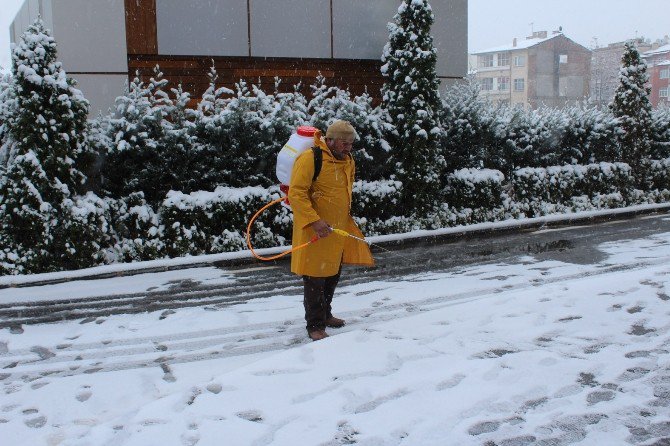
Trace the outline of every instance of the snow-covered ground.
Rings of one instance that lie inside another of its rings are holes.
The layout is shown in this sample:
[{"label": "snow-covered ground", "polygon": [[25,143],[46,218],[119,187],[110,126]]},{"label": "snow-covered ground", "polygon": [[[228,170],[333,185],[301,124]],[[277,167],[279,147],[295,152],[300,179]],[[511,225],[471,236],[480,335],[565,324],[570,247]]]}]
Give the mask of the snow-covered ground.
[{"label": "snow-covered ground", "polygon": [[[332,337],[316,343],[307,341],[303,327],[301,295],[278,295],[227,308],[202,307],[163,312],[40,325],[0,331],[0,436],[2,445],[343,445],[583,445],[668,444],[670,437],[670,232],[656,236],[599,246],[608,258],[600,264],[580,265],[520,257],[503,264],[489,264],[339,288],[334,305],[337,314],[349,320],[346,328],[329,330]],[[88,281],[57,285],[79,297],[96,291]],[[224,273],[207,268],[188,271],[211,280],[235,280]],[[161,286],[157,275],[145,275],[146,286]],[[113,293],[114,281],[104,283]]]}]

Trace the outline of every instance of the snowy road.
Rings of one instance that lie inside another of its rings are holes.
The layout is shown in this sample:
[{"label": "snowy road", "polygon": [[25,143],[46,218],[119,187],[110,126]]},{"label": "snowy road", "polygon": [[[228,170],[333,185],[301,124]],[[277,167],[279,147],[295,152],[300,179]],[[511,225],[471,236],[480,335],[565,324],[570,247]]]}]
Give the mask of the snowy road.
[{"label": "snowy road", "polygon": [[[247,265],[213,271],[209,268],[97,280],[84,280],[73,283],[0,290],[0,328],[72,319],[92,320],[111,315],[175,309],[190,306],[208,306],[218,309],[255,299],[301,292],[301,282],[289,272],[288,262],[279,262],[277,266]],[[604,260],[604,254],[597,249],[598,244],[670,231],[670,224],[658,215],[653,215],[580,226],[570,226],[541,230],[516,231],[488,236],[466,236],[457,241],[426,240],[413,243],[411,247],[397,247],[392,251],[374,247],[377,265],[375,269],[347,269],[343,275],[342,286],[381,280],[394,280],[408,275],[429,272],[442,272],[472,264],[503,261],[508,258],[528,253],[540,259],[553,259],[582,264],[592,264]],[[152,286],[146,286],[147,280],[155,282]],[[123,292],[134,287],[138,288],[132,292]],[[73,288],[84,291],[72,292]]]},{"label": "snowy road", "polygon": [[[379,256],[381,267],[373,271],[348,270],[334,304],[338,314],[350,322],[324,342],[308,343],[304,332],[299,289],[282,264],[266,270],[205,268],[123,278],[0,291],[0,299],[10,300],[4,292],[15,291],[14,302],[54,305],[49,293],[57,292],[79,305],[91,295],[116,296],[107,300],[156,297],[156,311],[139,313],[139,306],[124,314],[92,315],[56,323],[15,326],[0,330],[0,436],[10,444],[125,445],[355,445],[664,445],[670,443],[670,217],[650,216],[591,227],[558,228],[485,239],[473,238],[441,246],[430,244]],[[259,276],[263,280],[251,294],[242,290]],[[221,297],[221,290],[237,290]]]}]

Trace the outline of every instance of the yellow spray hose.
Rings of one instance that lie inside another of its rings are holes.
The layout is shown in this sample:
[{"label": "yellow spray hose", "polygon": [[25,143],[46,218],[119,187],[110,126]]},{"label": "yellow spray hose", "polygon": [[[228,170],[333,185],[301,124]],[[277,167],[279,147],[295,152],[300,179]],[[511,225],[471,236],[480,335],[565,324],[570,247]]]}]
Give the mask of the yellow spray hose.
[{"label": "yellow spray hose", "polygon": [[[256,253],[251,243],[251,239],[250,235],[252,226],[257,217],[269,207],[286,199],[285,196],[270,202],[257,211],[249,221],[246,233],[246,241],[249,249],[253,256],[260,260],[267,261],[275,260],[285,256],[295,251],[302,249],[311,244],[319,240],[319,236],[317,234],[307,242],[282,252],[274,256],[266,257],[260,255]],[[332,232],[344,237],[351,237],[357,240],[367,243],[364,239],[354,236],[343,230],[339,229],[332,229]]]}]

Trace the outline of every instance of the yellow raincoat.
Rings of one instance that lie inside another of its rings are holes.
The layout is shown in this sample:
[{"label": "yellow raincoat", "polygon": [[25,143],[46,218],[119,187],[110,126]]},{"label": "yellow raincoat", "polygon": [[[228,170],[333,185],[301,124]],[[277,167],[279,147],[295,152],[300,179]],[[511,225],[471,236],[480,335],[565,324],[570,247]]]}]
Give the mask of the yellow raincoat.
[{"label": "yellow raincoat", "polygon": [[[288,197],[294,214],[292,245],[296,246],[308,242],[315,234],[310,224],[323,218],[332,228],[344,230],[355,236],[363,238],[362,234],[350,215],[351,199],[355,168],[353,159],[348,156],[343,160],[338,160],[333,156],[323,140],[316,136],[315,141],[322,151],[323,159],[322,168],[316,181],[312,182],[314,171],[314,155],[312,150],[307,150],[297,157],[293,167]],[[337,274],[341,263],[370,266],[375,265],[368,245],[361,241],[331,233],[330,235],[311,244],[305,248],[292,253],[291,269],[295,274],[316,277],[329,277]]]}]

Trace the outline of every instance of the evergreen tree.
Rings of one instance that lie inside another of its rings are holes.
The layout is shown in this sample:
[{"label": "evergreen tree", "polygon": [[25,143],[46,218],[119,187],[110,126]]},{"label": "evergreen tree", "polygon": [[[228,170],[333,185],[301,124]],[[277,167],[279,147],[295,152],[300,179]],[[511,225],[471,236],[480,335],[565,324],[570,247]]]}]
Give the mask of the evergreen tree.
[{"label": "evergreen tree", "polygon": [[57,178],[73,192],[83,190],[84,175],[74,167],[79,157],[87,151],[86,138],[88,103],[79,90],[74,87],[74,81],[68,77],[60,62],[57,62],[56,43],[49,31],[45,29],[41,19],[37,19],[22,36],[20,41],[13,51],[12,60],[13,87],[16,100],[14,111],[8,120],[14,152],[18,155],[34,151],[49,179]]},{"label": "evergreen tree", "polygon": [[443,128],[440,145],[444,157],[450,160],[454,170],[466,168],[485,168],[498,169],[498,165],[490,159],[488,149],[493,140],[492,129],[495,115],[491,103],[481,98],[481,86],[474,78],[469,77],[466,82],[456,84],[447,89],[441,107],[441,121]]},{"label": "evergreen tree", "polygon": [[167,105],[167,119],[162,120],[165,138],[159,153],[162,167],[165,173],[164,180],[164,191],[174,190],[189,193],[200,189],[200,180],[193,175],[195,166],[198,161],[193,149],[197,146],[194,129],[197,112],[188,107],[190,100],[190,94],[184,91],[180,83],[177,88],[171,89],[173,99]]},{"label": "evergreen tree", "polygon": [[653,132],[653,138],[651,154],[651,159],[665,159],[670,157],[670,107],[666,106],[664,107],[660,107],[653,112],[652,117],[653,122],[652,126]]},{"label": "evergreen tree", "polygon": [[209,86],[203,94],[196,110],[194,127],[195,139],[194,154],[195,160],[192,175],[199,179],[199,190],[214,190],[217,185],[229,184],[222,179],[226,170],[225,161],[220,155],[223,148],[220,144],[223,132],[219,124],[219,117],[224,111],[234,92],[228,88],[215,86],[218,76],[213,63],[208,74]]},{"label": "evergreen tree", "polygon": [[384,137],[393,130],[389,117],[385,110],[380,107],[372,107],[372,97],[366,93],[360,96],[351,97],[351,93],[347,90],[343,90],[335,86],[329,87],[325,84],[325,77],[319,75],[311,88],[313,96],[307,109],[311,112],[310,124],[324,131],[334,120],[341,119],[350,122],[358,134],[358,138],[354,143],[353,155],[357,165],[357,178],[368,180],[378,180],[389,175],[392,170],[389,161],[390,146]]},{"label": "evergreen tree", "polygon": [[403,202],[409,206],[406,213],[415,212],[420,215],[435,209],[439,203],[440,178],[446,163],[437,146],[441,131],[439,117],[440,101],[438,89],[439,85],[435,70],[437,54],[430,31],[434,18],[431,7],[426,0],[403,0],[394,19],[394,23],[388,23],[389,40],[385,46],[382,58],[382,73],[386,80],[382,89],[384,106],[388,111],[397,132],[392,144],[397,176],[403,184]]},{"label": "evergreen tree", "polygon": [[236,86],[234,96],[226,103],[226,107],[210,119],[208,136],[205,142],[211,145],[214,155],[212,167],[218,172],[218,185],[237,187],[252,186],[269,186],[276,183],[275,176],[275,164],[276,154],[285,142],[276,140],[270,118],[274,112],[274,98],[253,85],[250,91],[246,82],[240,81]]},{"label": "evergreen tree", "polygon": [[156,66],[155,75],[146,86],[140,79],[139,74],[128,84],[124,95],[116,98],[116,110],[108,119],[109,123],[107,127],[112,144],[108,149],[105,162],[105,169],[102,180],[103,188],[115,198],[120,198],[135,192],[143,192],[151,204],[159,203],[164,197],[166,192],[162,186],[164,172],[161,170],[159,152],[164,136],[163,120],[167,117],[166,104],[169,100],[162,89],[166,82]]},{"label": "evergreen tree", "polygon": [[[273,137],[275,142],[273,159],[276,159],[276,155],[288,140],[293,132],[295,132],[298,126],[305,125],[308,121],[307,101],[303,94],[300,92],[301,86],[300,84],[293,86],[293,91],[283,93],[279,91],[281,80],[276,76],[274,91],[274,106],[270,115],[269,120]],[[272,173],[272,179],[276,181],[275,170]]]},{"label": "evergreen tree", "polygon": [[646,63],[641,59],[640,55],[633,42],[626,42],[622,61],[622,66],[619,73],[619,85],[616,90],[614,99],[610,106],[613,114],[618,120],[618,141],[623,161],[627,162],[633,169],[634,173],[638,175],[643,175],[644,165],[648,159],[651,147],[651,105],[648,98],[650,90],[647,84],[649,80]]},{"label": "evergreen tree", "polygon": [[85,177],[78,167],[88,154],[86,142],[88,103],[65,72],[56,58],[56,42],[38,18],[22,36],[12,55],[12,82],[5,96],[12,97],[10,107],[3,107],[3,119],[8,128],[7,140],[3,146],[3,157],[6,161],[6,171],[0,182],[0,237],[2,272],[23,272],[30,273],[92,265],[98,260],[94,254],[97,234],[96,222],[80,218],[80,209],[74,203],[75,194],[83,191]]},{"label": "evergreen tree", "polygon": [[8,144],[9,138],[9,130],[10,128],[8,120],[14,113],[13,109],[15,106],[16,102],[11,85],[11,76],[8,74],[0,74],[0,176],[8,163],[10,156],[9,149],[11,144]]}]

